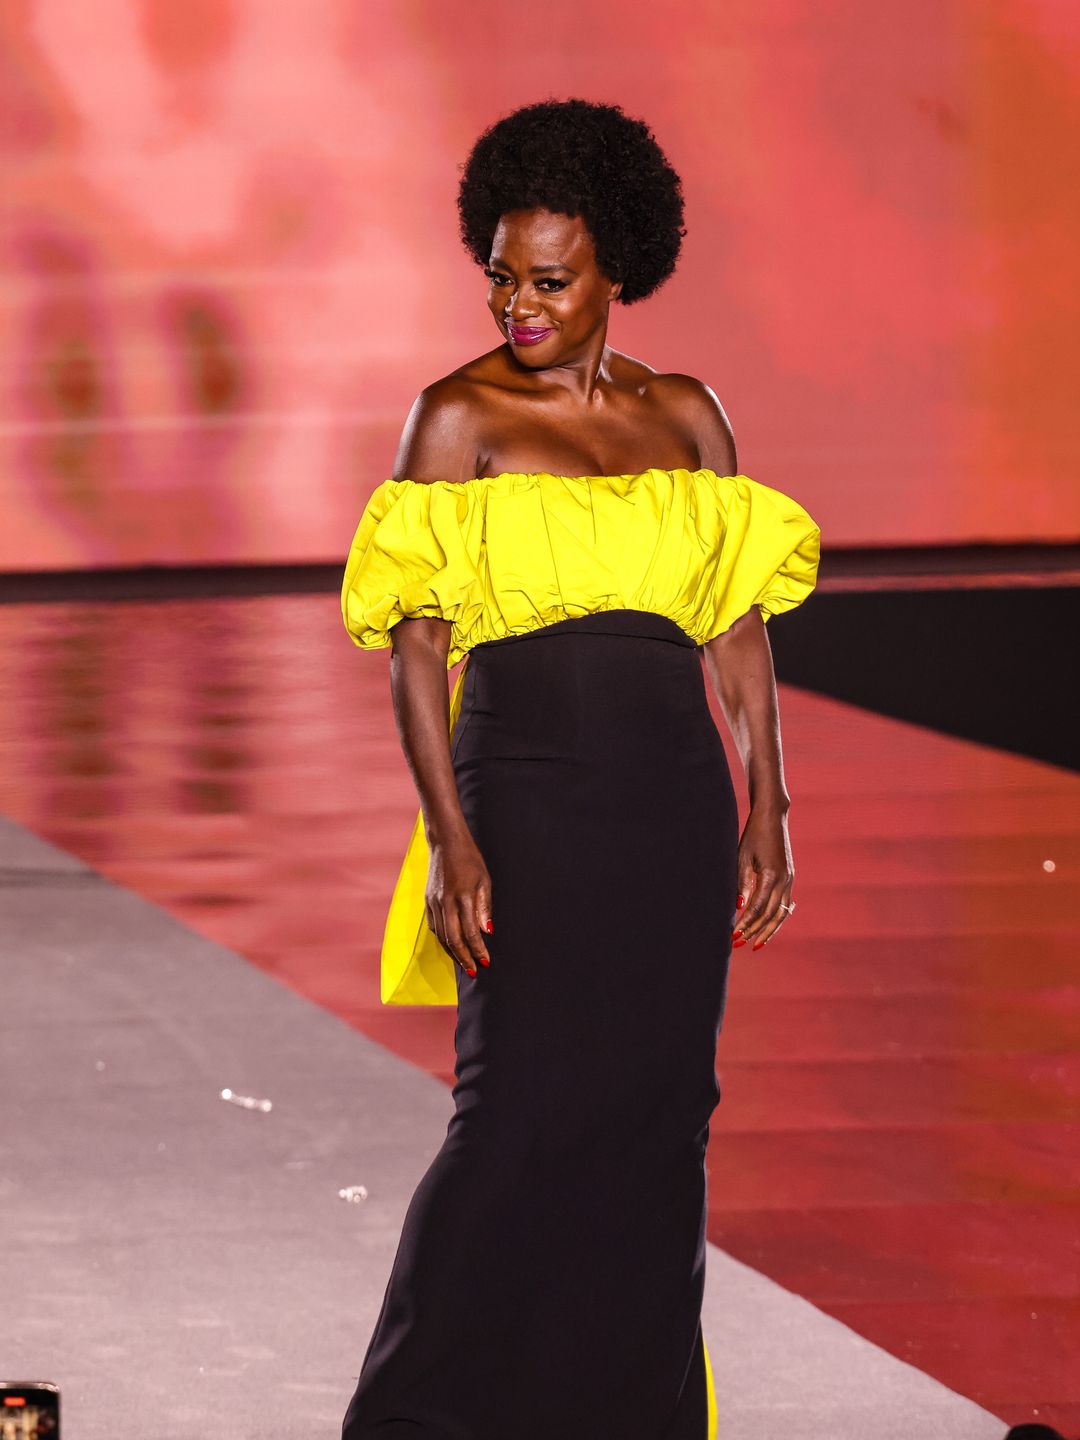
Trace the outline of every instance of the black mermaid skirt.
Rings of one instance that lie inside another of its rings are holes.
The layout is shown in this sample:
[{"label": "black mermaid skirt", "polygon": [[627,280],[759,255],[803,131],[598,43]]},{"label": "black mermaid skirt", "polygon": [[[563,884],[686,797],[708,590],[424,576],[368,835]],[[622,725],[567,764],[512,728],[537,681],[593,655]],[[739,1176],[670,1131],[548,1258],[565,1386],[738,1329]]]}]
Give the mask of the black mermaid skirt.
[{"label": "black mermaid skirt", "polygon": [[618,610],[571,620],[475,647],[468,661],[451,751],[463,812],[492,877],[491,965],[471,979],[459,970],[454,1108],[445,1141],[412,1198],[380,1314],[343,1427],[345,1440],[707,1440],[707,1362],[701,1333],[706,1213],[705,1147],[719,1089],[715,1060],[736,912],[738,815],[724,744],[710,715],[698,647],[672,620],[647,612]]}]

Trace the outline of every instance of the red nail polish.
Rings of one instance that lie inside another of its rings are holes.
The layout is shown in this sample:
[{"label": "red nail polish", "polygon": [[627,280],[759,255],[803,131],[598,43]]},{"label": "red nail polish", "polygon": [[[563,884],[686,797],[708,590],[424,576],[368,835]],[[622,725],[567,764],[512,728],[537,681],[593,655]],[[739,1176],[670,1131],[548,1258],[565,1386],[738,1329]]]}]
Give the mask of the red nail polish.
[{"label": "red nail polish", "polygon": [[485,929],[486,933],[492,933],[493,929],[493,924],[490,918],[486,922]]},{"label": "red nail polish", "polygon": [[486,967],[490,966],[490,957],[481,957],[480,964]]},{"label": "red nail polish", "polygon": [[466,970],[467,975],[471,978],[475,978],[477,974],[477,970],[475,968],[471,969]]},{"label": "red nail polish", "polygon": [[761,942],[757,942],[752,945],[752,950],[756,950],[764,947],[765,942],[763,941]]},{"label": "red nail polish", "polygon": [[738,939],[742,936],[742,932],[740,928],[736,928],[733,932],[732,937],[734,939]]},{"label": "red nail polish", "polygon": [[741,909],[745,903],[745,897],[740,894],[737,898],[737,908]]},{"label": "red nail polish", "polygon": [[747,944],[746,940],[740,939],[733,942],[733,948],[738,948]]}]

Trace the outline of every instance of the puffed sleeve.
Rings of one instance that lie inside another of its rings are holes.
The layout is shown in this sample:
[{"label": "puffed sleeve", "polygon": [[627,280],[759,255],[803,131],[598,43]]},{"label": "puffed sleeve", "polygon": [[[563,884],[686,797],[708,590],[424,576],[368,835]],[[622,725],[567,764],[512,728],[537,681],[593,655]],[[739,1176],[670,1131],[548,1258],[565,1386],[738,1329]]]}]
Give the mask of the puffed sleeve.
[{"label": "puffed sleeve", "polygon": [[820,558],[820,528],[802,506],[786,494],[743,475],[715,477],[716,520],[719,528],[713,553],[712,573],[708,577],[708,616],[706,630],[709,639],[720,633],[756,605],[765,619],[798,606],[815,588]]},{"label": "puffed sleeve", "polygon": [[375,489],[363,511],[349,551],[341,592],[342,616],[348,633],[359,648],[374,649],[391,645],[390,629],[401,619],[422,616],[442,618],[454,624],[459,633],[469,629],[484,606],[484,589],[478,568],[483,538],[483,513],[476,488],[468,483],[436,482],[430,485],[408,480],[386,480]]}]

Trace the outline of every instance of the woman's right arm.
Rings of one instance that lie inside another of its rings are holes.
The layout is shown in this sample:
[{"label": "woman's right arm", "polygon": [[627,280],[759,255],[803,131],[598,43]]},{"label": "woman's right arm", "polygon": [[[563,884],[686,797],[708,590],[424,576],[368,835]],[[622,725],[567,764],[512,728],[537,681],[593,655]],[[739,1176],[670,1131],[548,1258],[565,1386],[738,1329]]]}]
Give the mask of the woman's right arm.
[{"label": "woman's right arm", "polygon": [[[447,668],[451,623],[431,616],[401,619],[391,630],[391,693],[399,737],[418,794],[430,855],[428,882],[425,897],[427,922],[449,954],[472,976],[478,964],[491,964],[482,934],[491,930],[491,877],[463,816],[451,759]],[[476,474],[470,407],[460,382],[452,379],[427,388],[415,402],[404,430],[392,478],[427,483],[439,479],[467,479]]]}]

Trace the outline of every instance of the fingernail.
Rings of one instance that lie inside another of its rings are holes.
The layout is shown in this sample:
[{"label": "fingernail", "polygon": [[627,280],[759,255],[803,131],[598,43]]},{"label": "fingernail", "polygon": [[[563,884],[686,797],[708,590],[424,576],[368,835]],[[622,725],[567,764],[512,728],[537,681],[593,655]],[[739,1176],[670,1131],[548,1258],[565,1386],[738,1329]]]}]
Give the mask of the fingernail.
[{"label": "fingernail", "polygon": [[745,903],[745,898],[742,894],[737,897],[737,908],[742,908]]},{"label": "fingernail", "polygon": [[742,932],[740,928],[736,928],[732,933],[732,939],[738,939],[742,936]]},{"label": "fingernail", "polygon": [[480,964],[486,967],[490,966],[490,957],[481,957]]},{"label": "fingernail", "polygon": [[761,942],[757,942],[751,946],[752,950],[756,950],[760,948],[763,948],[766,942],[762,940]]},{"label": "fingernail", "polygon": [[485,928],[486,933],[492,933],[493,927],[492,920],[489,918],[484,928]]},{"label": "fingernail", "polygon": [[477,970],[474,968],[470,969],[467,969],[466,974],[471,978],[475,978],[477,974]]},{"label": "fingernail", "polygon": [[733,948],[738,948],[747,944],[746,940],[740,939],[733,942]]}]

